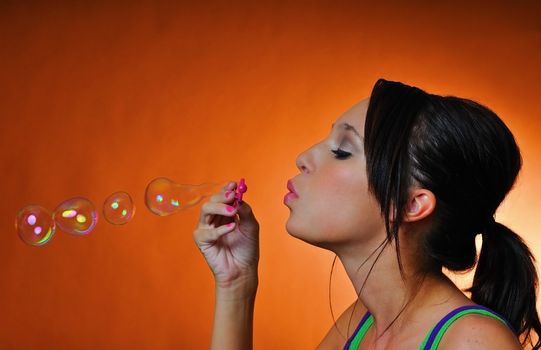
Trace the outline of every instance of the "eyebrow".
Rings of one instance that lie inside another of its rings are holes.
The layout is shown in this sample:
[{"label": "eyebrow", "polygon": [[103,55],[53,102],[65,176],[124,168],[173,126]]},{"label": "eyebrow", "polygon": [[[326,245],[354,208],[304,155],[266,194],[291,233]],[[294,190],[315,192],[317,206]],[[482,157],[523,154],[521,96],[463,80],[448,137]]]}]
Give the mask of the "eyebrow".
[{"label": "eyebrow", "polygon": [[[365,140],[364,139],[355,128],[351,124],[347,123],[343,122],[345,123],[341,123],[337,125],[345,127],[343,128],[349,131],[353,131],[361,140]],[[331,130],[334,129],[335,124],[333,122],[331,129]]]}]

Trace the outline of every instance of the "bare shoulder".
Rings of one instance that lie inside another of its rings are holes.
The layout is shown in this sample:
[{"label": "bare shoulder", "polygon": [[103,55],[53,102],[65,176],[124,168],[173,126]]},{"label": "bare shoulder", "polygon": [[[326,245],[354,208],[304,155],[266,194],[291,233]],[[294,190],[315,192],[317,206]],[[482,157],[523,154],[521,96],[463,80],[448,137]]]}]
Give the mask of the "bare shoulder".
[{"label": "bare shoulder", "polygon": [[518,350],[522,348],[517,338],[514,334],[505,324],[498,320],[488,316],[473,314],[462,317],[453,323],[446,332],[442,339],[438,349],[445,350],[453,350],[457,349],[466,350],[485,350],[490,349],[513,350]]},{"label": "bare shoulder", "polygon": [[[365,312],[366,312],[366,308],[358,301],[357,304],[353,303],[344,311],[336,321],[336,326],[332,324],[328,332],[319,345],[318,344],[317,350],[329,350],[342,349],[349,336],[353,333]],[[347,332],[349,327],[349,333]]]}]

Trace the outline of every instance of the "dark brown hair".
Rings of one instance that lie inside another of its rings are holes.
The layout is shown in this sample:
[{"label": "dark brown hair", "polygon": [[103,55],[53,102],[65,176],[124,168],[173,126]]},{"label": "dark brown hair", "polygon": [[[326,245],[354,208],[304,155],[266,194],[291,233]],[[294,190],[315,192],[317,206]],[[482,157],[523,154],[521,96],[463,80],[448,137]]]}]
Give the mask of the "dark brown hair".
[{"label": "dark brown hair", "polygon": [[[397,247],[397,257],[402,271],[399,249],[398,229],[401,224],[409,189],[413,182],[432,192],[437,199],[430,231],[425,234],[424,251],[434,266],[455,271],[467,270],[477,266],[471,292],[472,300],[493,310],[506,318],[524,344],[531,343],[534,350],[541,347],[540,339],[534,343],[530,334],[532,330],[539,335],[541,326],[536,308],[537,275],[532,254],[522,239],[508,227],[493,220],[494,213],[514,184],[522,165],[521,155],[512,133],[498,116],[485,106],[467,99],[429,94],[420,89],[400,83],[379,79],[373,88],[366,117],[364,141],[369,189],[379,203],[385,222],[388,242],[394,241]],[[483,242],[479,258],[476,253],[475,240],[476,234],[482,234]],[[391,209],[396,220],[391,224],[389,220]]]}]

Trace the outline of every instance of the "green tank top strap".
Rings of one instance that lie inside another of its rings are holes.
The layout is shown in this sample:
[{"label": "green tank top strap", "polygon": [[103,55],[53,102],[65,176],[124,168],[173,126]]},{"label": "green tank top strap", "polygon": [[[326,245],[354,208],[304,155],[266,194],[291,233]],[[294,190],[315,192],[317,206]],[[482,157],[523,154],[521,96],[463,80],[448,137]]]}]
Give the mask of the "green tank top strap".
[{"label": "green tank top strap", "polygon": [[373,323],[374,319],[373,315],[368,311],[367,311],[359,323],[356,329],[350,338],[349,338],[344,347],[343,350],[357,350],[364,336]]},{"label": "green tank top strap", "polygon": [[504,318],[488,308],[478,305],[467,305],[455,309],[449,313],[436,324],[429,332],[421,344],[418,350],[436,350],[442,338],[449,327],[457,320],[461,317],[470,314],[478,314],[488,316],[496,319],[502,322],[512,330],[512,328]]},{"label": "green tank top strap", "polygon": [[[478,314],[488,316],[496,319],[502,322],[514,332],[510,324],[501,316],[495,312],[483,306],[477,305],[467,305],[455,309],[450,312],[437,323],[428,333],[421,344],[418,350],[436,350],[442,338],[449,327],[459,318],[469,314]],[[374,322],[374,317],[368,310],[359,323],[357,328],[344,346],[343,350],[357,350],[363,338],[368,330]]]}]

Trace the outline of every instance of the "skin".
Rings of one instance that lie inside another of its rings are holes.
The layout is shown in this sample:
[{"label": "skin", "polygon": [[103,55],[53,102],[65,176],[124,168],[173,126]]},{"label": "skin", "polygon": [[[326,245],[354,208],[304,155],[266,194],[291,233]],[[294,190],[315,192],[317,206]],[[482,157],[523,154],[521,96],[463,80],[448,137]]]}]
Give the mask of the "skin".
[{"label": "skin", "polygon": [[[337,327],[332,326],[317,348],[322,349],[341,349],[367,309],[374,315],[375,321],[360,345],[360,349],[417,349],[430,328],[450,311],[460,306],[474,304],[443,274],[428,261],[420,248],[423,234],[430,225],[430,219],[436,205],[436,198],[431,192],[418,186],[411,187],[404,218],[399,231],[400,249],[405,279],[401,276],[393,243],[380,247],[386,237],[384,221],[377,202],[369,192],[362,138],[368,103],[366,98],[337,118],[328,137],[299,155],[296,162],[300,173],[291,180],[299,197],[287,202],[290,212],[285,228],[291,235],[308,243],[334,252],[341,261],[359,297],[337,320]],[[214,195],[203,205],[199,223],[194,232],[194,239],[214,274],[216,286],[216,300],[211,349],[252,349],[253,308],[257,289],[258,240],[259,226],[249,204],[244,201],[234,212],[227,212],[226,205],[233,202],[233,196],[227,197],[226,192],[234,189],[237,184],[230,182],[221,192]],[[447,331],[438,349],[522,349],[512,332],[496,320],[485,316],[469,315],[458,320]],[[337,159],[331,151],[338,148],[350,154],[346,159]],[[359,134],[345,128],[345,123],[353,126]],[[226,225],[231,222],[236,222],[232,228]]]}]

